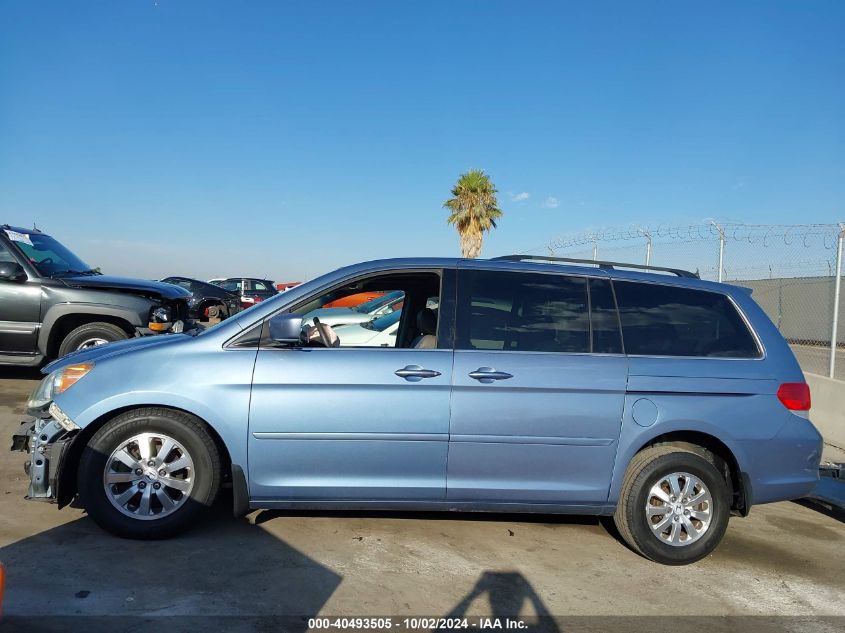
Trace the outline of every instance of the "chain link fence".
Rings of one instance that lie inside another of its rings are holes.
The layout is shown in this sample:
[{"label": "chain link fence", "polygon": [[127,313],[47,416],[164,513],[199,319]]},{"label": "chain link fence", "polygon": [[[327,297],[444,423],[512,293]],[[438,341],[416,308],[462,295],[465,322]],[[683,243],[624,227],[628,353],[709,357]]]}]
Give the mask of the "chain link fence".
[{"label": "chain link fence", "polygon": [[546,255],[680,268],[696,271],[704,279],[722,281],[752,289],[754,297],[792,346],[804,371],[845,380],[845,290],[841,288],[843,267],[842,252],[845,224],[769,225],[752,225],[709,221],[698,225],[676,226],[638,227],[592,231],[557,238],[531,252]]}]

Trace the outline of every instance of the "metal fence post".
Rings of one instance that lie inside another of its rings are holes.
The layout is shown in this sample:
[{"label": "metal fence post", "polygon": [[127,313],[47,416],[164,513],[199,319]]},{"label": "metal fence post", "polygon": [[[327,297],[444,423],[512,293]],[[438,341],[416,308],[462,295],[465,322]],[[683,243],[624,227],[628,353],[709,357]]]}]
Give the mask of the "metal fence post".
[{"label": "metal fence post", "polygon": [[843,242],[845,238],[845,224],[840,224],[840,230],[837,241],[837,248],[835,269],[834,292],[833,321],[831,331],[831,345],[829,367],[829,377],[834,378],[835,372],[837,345],[840,297],[842,268]]},{"label": "metal fence post", "polygon": [[649,267],[652,251],[652,236],[650,232],[644,232],[647,241],[646,246],[646,254],[645,265]]}]

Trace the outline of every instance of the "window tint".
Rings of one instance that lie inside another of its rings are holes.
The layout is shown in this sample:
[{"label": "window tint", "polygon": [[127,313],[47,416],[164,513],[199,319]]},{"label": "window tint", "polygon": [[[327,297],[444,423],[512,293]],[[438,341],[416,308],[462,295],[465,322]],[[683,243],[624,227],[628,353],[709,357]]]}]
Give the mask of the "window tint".
[{"label": "window tint", "polygon": [[592,352],[599,353],[619,354],[623,352],[618,316],[610,281],[605,279],[590,279],[589,283],[590,291],[590,310],[592,325]]},{"label": "window tint", "polygon": [[507,273],[487,271],[464,271],[460,273],[456,348],[463,349],[560,352],[590,352],[590,332],[587,303],[587,284],[585,278],[538,274]]},{"label": "window tint", "polygon": [[618,304],[626,353],[633,355],[654,355],[696,357],[724,357],[747,358],[759,357],[760,353],[753,336],[730,300],[720,293],[694,290],[657,284],[615,281],[614,286]]},{"label": "window tint", "polygon": [[0,262],[15,262],[16,264],[16,260],[14,257],[2,243],[0,243]]},{"label": "window tint", "polygon": [[241,292],[241,280],[226,280],[220,283],[219,285],[226,290],[233,292]]},{"label": "window tint", "polygon": [[169,278],[163,281],[170,284],[177,285],[186,289],[191,290],[192,285],[190,281],[186,279],[182,278]]}]

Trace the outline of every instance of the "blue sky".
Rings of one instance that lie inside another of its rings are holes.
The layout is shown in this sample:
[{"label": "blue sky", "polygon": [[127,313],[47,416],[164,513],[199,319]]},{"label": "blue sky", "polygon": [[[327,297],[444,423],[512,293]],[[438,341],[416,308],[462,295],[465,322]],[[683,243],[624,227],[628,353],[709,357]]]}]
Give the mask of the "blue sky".
[{"label": "blue sky", "polygon": [[385,256],[458,254],[457,238],[441,206],[458,174],[470,168],[485,168],[498,187],[505,218],[485,243],[484,256],[535,248],[554,236],[595,227],[698,221],[709,216],[752,223],[834,222],[845,219],[845,4],[840,2],[425,2],[199,2],[169,0],[32,2],[0,0],[0,222],[42,226],[105,271],[140,276],[253,274],[284,280],[306,278],[345,263]]}]

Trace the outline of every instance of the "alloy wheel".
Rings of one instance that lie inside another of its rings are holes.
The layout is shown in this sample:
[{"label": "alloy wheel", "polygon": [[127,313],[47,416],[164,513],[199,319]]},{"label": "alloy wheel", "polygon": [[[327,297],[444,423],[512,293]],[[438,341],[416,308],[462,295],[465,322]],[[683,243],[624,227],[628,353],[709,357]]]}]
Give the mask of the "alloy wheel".
[{"label": "alloy wheel", "polygon": [[713,502],[711,493],[700,478],[685,472],[674,472],[660,478],[651,488],[647,496],[644,511],[653,535],[662,542],[672,546],[681,547],[690,545],[700,539],[707,531],[711,524],[713,516]]},{"label": "alloy wheel", "polygon": [[173,513],[189,499],[194,482],[194,466],[193,459],[183,445],[173,438],[162,433],[142,433],[128,439],[112,452],[106,462],[103,477],[103,482],[107,496],[112,505],[122,513],[132,518],[144,520],[159,519]]}]

